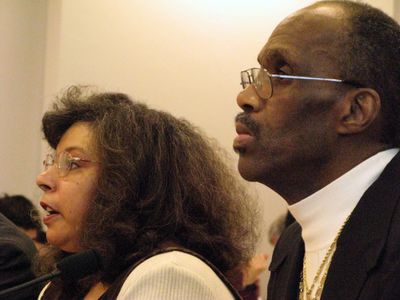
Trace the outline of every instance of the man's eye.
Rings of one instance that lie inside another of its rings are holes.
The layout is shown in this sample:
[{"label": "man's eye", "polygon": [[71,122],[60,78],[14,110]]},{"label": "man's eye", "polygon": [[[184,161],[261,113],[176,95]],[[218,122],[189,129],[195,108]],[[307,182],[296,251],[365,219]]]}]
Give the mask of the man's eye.
[{"label": "man's eye", "polygon": [[288,75],[284,70],[280,69],[278,71],[277,69],[277,74],[280,75]]},{"label": "man's eye", "polygon": [[278,68],[277,67],[276,74],[281,75],[293,75],[293,71],[289,68],[285,66],[284,67]]}]

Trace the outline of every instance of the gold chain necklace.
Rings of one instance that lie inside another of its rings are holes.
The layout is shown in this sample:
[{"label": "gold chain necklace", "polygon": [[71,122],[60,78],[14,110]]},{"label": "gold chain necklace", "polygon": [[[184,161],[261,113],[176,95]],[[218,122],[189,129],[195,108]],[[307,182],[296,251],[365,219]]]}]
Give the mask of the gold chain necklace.
[{"label": "gold chain necklace", "polygon": [[[337,241],[341,234],[344,227],[348,220],[350,216],[348,216],[342,225],[328,249],[321,263],[313,280],[312,284],[310,288],[308,288],[307,281],[306,261],[306,257],[304,254],[303,265],[303,269],[301,273],[300,283],[299,288],[299,300],[316,300],[320,299],[329,268],[333,257],[333,254],[336,248]],[[315,292],[314,296],[311,295],[317,285],[318,286]]]}]

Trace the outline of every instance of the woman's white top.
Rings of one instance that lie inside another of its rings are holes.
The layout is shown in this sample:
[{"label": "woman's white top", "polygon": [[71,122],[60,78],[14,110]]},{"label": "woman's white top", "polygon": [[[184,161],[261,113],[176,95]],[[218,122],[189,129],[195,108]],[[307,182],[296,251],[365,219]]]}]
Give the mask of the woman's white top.
[{"label": "woman's white top", "polygon": [[[178,251],[172,251],[153,256],[147,259],[136,267],[127,278],[122,287],[118,295],[117,300],[186,300],[230,300],[234,299],[228,288],[208,265],[198,258],[192,255]],[[47,285],[42,291],[38,299],[40,299],[47,287]]]},{"label": "woman's white top", "polygon": [[117,298],[118,300],[133,299],[137,300],[174,299],[209,300],[229,300],[234,299],[229,290],[221,280],[210,267],[197,257],[180,251],[174,251],[156,255],[146,260],[135,268],[128,277],[123,285]]}]

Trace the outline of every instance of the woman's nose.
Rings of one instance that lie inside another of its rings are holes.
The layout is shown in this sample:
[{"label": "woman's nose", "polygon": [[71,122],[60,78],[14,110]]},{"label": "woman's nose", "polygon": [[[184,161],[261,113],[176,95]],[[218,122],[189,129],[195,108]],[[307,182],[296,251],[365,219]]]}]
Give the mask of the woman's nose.
[{"label": "woman's nose", "polygon": [[54,168],[48,167],[39,174],[36,179],[36,183],[41,190],[45,192],[54,191],[56,186],[56,176]]}]

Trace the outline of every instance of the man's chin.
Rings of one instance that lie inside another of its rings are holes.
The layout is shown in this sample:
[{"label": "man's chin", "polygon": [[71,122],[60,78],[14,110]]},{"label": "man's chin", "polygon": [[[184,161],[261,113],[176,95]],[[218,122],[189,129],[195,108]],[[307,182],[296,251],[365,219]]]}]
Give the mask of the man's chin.
[{"label": "man's chin", "polygon": [[255,182],[259,181],[261,177],[259,173],[260,171],[256,166],[256,164],[249,162],[247,158],[240,157],[239,160],[238,165],[238,169],[239,173],[243,179],[247,180],[245,181]]}]

